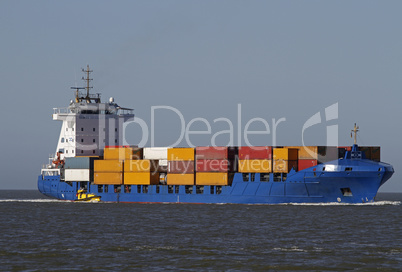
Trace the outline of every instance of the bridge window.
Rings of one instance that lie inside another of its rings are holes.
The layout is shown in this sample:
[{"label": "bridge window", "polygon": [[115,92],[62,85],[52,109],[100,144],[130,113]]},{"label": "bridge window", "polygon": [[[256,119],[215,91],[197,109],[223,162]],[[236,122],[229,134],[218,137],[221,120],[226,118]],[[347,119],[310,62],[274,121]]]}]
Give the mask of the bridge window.
[{"label": "bridge window", "polygon": [[103,185],[98,185],[98,193],[102,193],[103,191]]},{"label": "bridge window", "polygon": [[242,174],[243,180],[244,182],[248,182],[249,180],[249,174],[248,173],[244,173]]},{"label": "bridge window", "polygon": [[255,173],[251,173],[250,175],[251,179],[251,182],[254,182],[255,180]]},{"label": "bridge window", "polygon": [[104,192],[107,193],[108,193],[108,190],[109,186],[108,185],[104,185]]},{"label": "bridge window", "polygon": [[141,185],[137,185],[137,193],[141,193]]},{"label": "bridge window", "polygon": [[222,192],[222,186],[216,186],[216,194],[221,194]]},{"label": "bridge window", "polygon": [[156,185],[156,193],[159,194],[160,193],[160,189],[159,185]]},{"label": "bridge window", "polygon": [[114,192],[116,193],[120,193],[121,191],[121,185],[114,185]]},{"label": "bridge window", "polygon": [[179,185],[175,185],[175,193],[178,194],[179,192]]},{"label": "bridge window", "polygon": [[280,182],[281,180],[281,173],[274,173],[274,182]]},{"label": "bridge window", "polygon": [[210,186],[210,194],[214,194],[214,186]]}]

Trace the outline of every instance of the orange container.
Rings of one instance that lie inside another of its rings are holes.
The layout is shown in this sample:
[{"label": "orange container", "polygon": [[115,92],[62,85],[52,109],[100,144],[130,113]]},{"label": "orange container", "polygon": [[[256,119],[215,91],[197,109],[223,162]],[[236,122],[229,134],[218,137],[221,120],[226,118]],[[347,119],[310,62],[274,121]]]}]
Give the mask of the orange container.
[{"label": "orange container", "polygon": [[168,173],[167,176],[167,184],[170,185],[194,185],[194,174],[182,174]]},{"label": "orange container", "polygon": [[274,160],[273,163],[273,172],[276,173],[288,173],[294,167],[297,172],[298,162],[297,160],[290,161],[284,160]]},{"label": "orange container", "polygon": [[94,172],[122,172],[123,170],[123,162],[119,160],[95,160],[94,163]]},{"label": "orange container", "polygon": [[157,170],[159,161],[157,160],[126,160],[124,163],[124,172],[152,172]]},{"label": "orange container", "polygon": [[102,185],[106,184],[109,185],[119,185],[123,183],[123,174],[122,172],[102,173],[96,173],[95,171],[94,176],[94,184]]},{"label": "orange container", "polygon": [[229,173],[219,172],[197,172],[196,175],[196,185],[230,185],[232,182],[233,178],[233,174]]},{"label": "orange container", "polygon": [[173,161],[194,161],[195,157],[195,149],[193,148],[169,148],[168,151],[168,160]]},{"label": "orange container", "polygon": [[272,172],[272,160],[264,159],[266,160],[260,160],[254,159],[256,160],[239,160],[239,168],[238,172],[245,173],[268,173]]},{"label": "orange container", "polygon": [[125,160],[132,159],[133,153],[133,149],[129,147],[108,147],[104,149],[104,159],[107,160]]},{"label": "orange container", "polygon": [[298,158],[298,149],[296,148],[288,148],[284,147],[282,148],[274,148],[273,151],[273,160],[287,160],[285,161],[297,160]]},{"label": "orange container", "polygon": [[159,173],[145,172],[125,172],[124,175],[124,184],[127,185],[155,185],[159,184]]}]

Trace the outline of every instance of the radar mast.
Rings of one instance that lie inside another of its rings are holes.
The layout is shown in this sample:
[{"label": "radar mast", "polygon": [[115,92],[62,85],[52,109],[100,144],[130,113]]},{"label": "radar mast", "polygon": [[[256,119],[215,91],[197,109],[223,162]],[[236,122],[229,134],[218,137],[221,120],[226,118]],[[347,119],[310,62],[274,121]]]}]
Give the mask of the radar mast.
[{"label": "radar mast", "polygon": [[[82,72],[84,72],[86,76],[81,78],[86,82],[86,87],[72,87],[70,88],[76,90],[75,95],[75,102],[77,103],[85,101],[88,103],[92,103],[92,101],[95,103],[100,103],[100,95],[99,93],[95,94],[90,94],[90,89],[94,88],[92,87],[94,86],[90,86],[90,81],[94,80],[90,77],[90,73],[94,71],[90,69],[89,65],[88,64],[86,69],[82,68]],[[83,90],[85,89],[86,90],[86,94],[79,92],[79,90]]]},{"label": "radar mast", "polygon": [[87,65],[87,69],[86,70],[82,69],[82,72],[86,73],[86,78],[82,77],[82,80],[86,81],[86,85],[85,89],[87,90],[87,94],[85,98],[86,99],[89,104],[90,102],[90,97],[89,90],[93,88],[94,87],[90,86],[90,81],[94,80],[93,79],[89,77],[91,72],[93,72],[93,70],[90,70],[89,65]]},{"label": "radar mast", "polygon": [[354,145],[358,144],[357,143],[357,133],[359,130],[359,126],[356,125],[356,122],[354,125],[354,128],[351,132],[351,138],[353,133],[354,133]]}]

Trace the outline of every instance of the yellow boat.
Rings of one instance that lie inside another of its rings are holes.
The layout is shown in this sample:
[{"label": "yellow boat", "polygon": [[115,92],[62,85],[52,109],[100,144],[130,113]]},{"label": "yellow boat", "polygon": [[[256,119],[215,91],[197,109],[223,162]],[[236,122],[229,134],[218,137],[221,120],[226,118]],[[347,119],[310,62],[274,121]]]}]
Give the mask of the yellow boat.
[{"label": "yellow boat", "polygon": [[101,201],[100,200],[101,197],[94,194],[88,194],[86,190],[84,189],[79,189],[77,192],[77,199],[75,201],[95,202]]}]

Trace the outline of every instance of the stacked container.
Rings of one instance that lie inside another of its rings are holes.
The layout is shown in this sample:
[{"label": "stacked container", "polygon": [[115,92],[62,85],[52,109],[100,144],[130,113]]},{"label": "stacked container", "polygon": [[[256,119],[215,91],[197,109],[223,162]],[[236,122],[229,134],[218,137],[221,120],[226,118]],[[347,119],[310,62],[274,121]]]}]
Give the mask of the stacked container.
[{"label": "stacked container", "polygon": [[245,173],[268,173],[272,172],[272,147],[268,146],[255,147],[253,146],[240,146],[238,152],[238,159],[239,157],[238,166],[238,172]]},{"label": "stacked container", "polygon": [[380,162],[380,147],[378,146],[359,146],[359,151],[361,151],[365,153],[366,160],[367,159],[375,161]]},{"label": "stacked container", "polygon": [[124,161],[130,160],[134,158],[142,158],[142,149],[137,147],[121,146],[106,146],[104,150],[104,160],[98,160],[94,162],[94,184],[111,184],[118,185],[123,184],[123,167]]},{"label": "stacked container", "polygon": [[237,153],[237,148],[233,147],[215,147],[212,146],[208,147],[196,147],[196,185],[228,185],[231,183],[233,175],[232,173],[237,171],[237,165],[236,161]]},{"label": "stacked container", "polygon": [[65,163],[64,167],[65,175],[64,173],[65,179],[65,181],[91,181],[93,180],[94,172],[93,173],[94,165],[94,160],[96,160],[100,157],[67,157],[69,158],[65,158]]},{"label": "stacked container", "polygon": [[157,172],[158,166],[158,160],[144,160],[138,159],[140,160],[126,160],[124,163],[124,185],[148,185],[159,184],[159,172]]},{"label": "stacked container", "polygon": [[336,160],[345,153],[345,149],[332,146],[293,146],[287,148],[294,148],[298,150],[298,171],[304,170],[304,169],[315,166],[319,164],[328,162],[334,160]]},{"label": "stacked container", "polygon": [[168,164],[167,156],[167,152],[168,148],[166,147],[148,147],[143,149],[143,158],[145,159],[154,160],[158,160],[158,167],[157,171],[159,172],[160,176],[160,183],[162,184],[166,184],[166,179]]},{"label": "stacked container", "polygon": [[286,148],[288,147],[278,148],[277,147],[273,149],[273,172],[276,173],[288,173],[293,167],[296,171],[297,170],[298,164],[298,149],[296,148]]},{"label": "stacked container", "polygon": [[119,160],[105,159],[103,160],[96,160],[94,163],[94,183],[97,184],[109,184],[118,185],[123,184],[123,161]]},{"label": "stacked container", "polygon": [[168,161],[167,184],[169,185],[194,185],[194,166],[195,152],[194,148],[169,148],[167,152],[168,157]]},{"label": "stacked container", "polygon": [[298,148],[298,170],[300,171],[317,165],[318,163],[318,147],[316,146],[299,146],[294,148]]},{"label": "stacked container", "polygon": [[111,160],[119,160],[121,161],[133,159],[140,159],[142,158],[143,148],[124,146],[106,146],[104,150],[104,159]]}]

